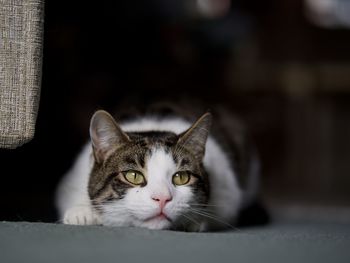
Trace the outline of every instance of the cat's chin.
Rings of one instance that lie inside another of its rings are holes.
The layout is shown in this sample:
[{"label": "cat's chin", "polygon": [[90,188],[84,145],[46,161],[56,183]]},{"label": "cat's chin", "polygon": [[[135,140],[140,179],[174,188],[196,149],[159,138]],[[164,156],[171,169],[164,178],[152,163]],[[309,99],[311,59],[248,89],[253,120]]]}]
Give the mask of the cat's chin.
[{"label": "cat's chin", "polygon": [[151,218],[141,222],[139,226],[142,227],[150,229],[158,230],[165,229],[170,229],[172,222],[167,218],[163,216],[158,216]]},{"label": "cat's chin", "polygon": [[138,227],[152,229],[159,230],[164,229],[169,229],[171,228],[173,224],[171,219],[167,216],[163,214],[162,214],[150,217],[141,219],[141,218],[134,217],[130,217],[129,220],[122,218],[117,219],[104,216],[104,218],[102,215],[102,225],[108,226],[119,227]]}]

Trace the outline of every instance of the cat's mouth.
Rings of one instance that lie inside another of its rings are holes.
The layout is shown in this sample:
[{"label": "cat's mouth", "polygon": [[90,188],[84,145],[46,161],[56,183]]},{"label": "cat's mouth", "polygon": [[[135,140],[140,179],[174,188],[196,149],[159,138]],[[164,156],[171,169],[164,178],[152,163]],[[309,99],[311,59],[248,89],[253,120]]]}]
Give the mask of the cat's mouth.
[{"label": "cat's mouth", "polygon": [[157,221],[168,220],[166,221],[172,222],[172,221],[165,213],[161,212],[160,213],[156,215],[151,217],[144,220],[144,222]]}]

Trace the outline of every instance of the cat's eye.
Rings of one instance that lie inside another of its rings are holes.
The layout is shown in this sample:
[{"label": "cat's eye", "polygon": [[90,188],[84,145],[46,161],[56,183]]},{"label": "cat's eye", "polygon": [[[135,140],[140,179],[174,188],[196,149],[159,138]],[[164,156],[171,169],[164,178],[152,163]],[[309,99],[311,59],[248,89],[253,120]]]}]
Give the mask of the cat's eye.
[{"label": "cat's eye", "polygon": [[133,170],[130,170],[123,173],[125,179],[130,183],[136,185],[141,185],[145,183],[145,178],[141,172]]},{"label": "cat's eye", "polygon": [[190,180],[191,179],[191,175],[190,172],[184,171],[180,171],[176,173],[173,176],[172,180],[173,184],[178,186],[187,184]]}]

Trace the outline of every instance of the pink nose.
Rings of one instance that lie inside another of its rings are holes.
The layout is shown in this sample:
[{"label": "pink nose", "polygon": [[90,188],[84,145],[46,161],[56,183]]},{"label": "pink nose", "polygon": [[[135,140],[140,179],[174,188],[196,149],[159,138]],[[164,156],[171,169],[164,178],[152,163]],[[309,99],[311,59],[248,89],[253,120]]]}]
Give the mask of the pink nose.
[{"label": "pink nose", "polygon": [[166,204],[173,199],[171,198],[173,197],[166,195],[167,196],[159,195],[155,195],[151,197],[154,201],[158,202],[161,209],[163,209]]}]

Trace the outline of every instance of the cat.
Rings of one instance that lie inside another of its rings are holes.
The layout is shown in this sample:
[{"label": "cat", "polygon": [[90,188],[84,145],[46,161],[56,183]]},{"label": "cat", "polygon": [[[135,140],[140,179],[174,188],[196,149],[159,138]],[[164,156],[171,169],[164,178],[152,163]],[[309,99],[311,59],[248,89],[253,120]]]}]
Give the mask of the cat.
[{"label": "cat", "polygon": [[107,111],[99,110],[92,116],[90,124],[90,141],[82,150],[71,169],[64,177],[57,190],[56,202],[60,217],[64,224],[83,225],[98,225],[132,227],[142,227],[150,229],[166,229],[190,231],[209,231],[218,229],[233,228],[240,212],[256,198],[259,173],[259,163],[254,154],[250,154],[245,169],[240,169],[238,153],[232,155],[219,143],[217,138],[210,134],[213,117],[208,111],[193,123],[179,116],[146,116],[135,118],[119,124]]}]

